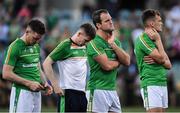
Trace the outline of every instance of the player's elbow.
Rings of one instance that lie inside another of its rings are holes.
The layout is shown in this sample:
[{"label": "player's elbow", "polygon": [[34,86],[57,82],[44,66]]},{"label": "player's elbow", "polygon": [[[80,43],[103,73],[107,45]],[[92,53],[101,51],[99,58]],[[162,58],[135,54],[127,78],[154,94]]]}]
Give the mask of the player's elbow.
[{"label": "player's elbow", "polygon": [[172,67],[172,65],[168,66],[166,67],[169,71]]},{"label": "player's elbow", "polygon": [[166,69],[171,69],[172,68],[172,64],[170,62],[168,65],[167,63]]},{"label": "player's elbow", "polygon": [[125,60],[125,61],[124,65],[127,66],[131,65],[130,64],[130,56],[128,55]]},{"label": "player's elbow", "polygon": [[3,70],[2,74],[2,78],[6,80],[10,79],[9,78],[10,73],[4,70]]},{"label": "player's elbow", "polygon": [[7,78],[7,76],[3,71],[2,78],[6,80]]}]

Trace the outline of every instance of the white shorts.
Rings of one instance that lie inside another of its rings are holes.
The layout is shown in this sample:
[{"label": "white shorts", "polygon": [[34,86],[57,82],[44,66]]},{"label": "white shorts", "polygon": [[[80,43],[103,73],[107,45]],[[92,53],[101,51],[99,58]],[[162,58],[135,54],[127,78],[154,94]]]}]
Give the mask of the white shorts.
[{"label": "white shorts", "polygon": [[33,92],[23,89],[12,87],[11,92],[10,100],[10,104],[9,113],[20,112],[33,112],[40,113],[41,111],[41,92]]},{"label": "white shorts", "polygon": [[92,90],[91,92],[89,91],[86,92],[86,96],[88,101],[87,111],[90,112],[100,112],[107,113],[111,111],[112,112],[122,113],[121,112],[121,107],[118,95],[116,91],[104,90],[94,90],[94,93]]},{"label": "white shorts", "polygon": [[141,94],[143,99],[144,105],[144,106],[146,109],[147,110],[154,108],[168,108],[168,99],[167,86],[148,86],[145,88],[141,88]]}]

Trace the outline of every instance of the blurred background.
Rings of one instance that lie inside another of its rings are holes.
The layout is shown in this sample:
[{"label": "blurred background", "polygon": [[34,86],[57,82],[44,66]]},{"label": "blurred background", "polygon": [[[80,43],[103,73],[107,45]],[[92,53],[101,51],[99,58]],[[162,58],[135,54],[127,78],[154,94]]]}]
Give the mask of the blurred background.
[{"label": "blurred background", "polygon": [[[172,111],[180,111],[180,95],[180,76],[179,72],[180,68],[180,1],[178,0],[0,0],[0,111],[7,111],[9,104],[9,98],[11,87],[11,83],[2,79],[2,69],[4,54],[5,50],[10,43],[23,34],[26,24],[30,19],[35,18],[39,18],[46,24],[47,30],[46,34],[40,43],[41,47],[41,61],[43,62],[47,55],[63,40],[70,37],[77,29],[80,25],[86,22],[92,23],[91,16],[92,12],[97,9],[104,8],[108,10],[113,18],[116,30],[116,35],[122,43],[122,47],[130,54],[131,58],[131,65],[128,67],[120,67],[119,72],[117,78],[118,92],[120,99],[123,111],[127,111],[131,108],[135,108],[140,109],[139,111],[144,111],[143,104],[140,93],[139,80],[138,72],[135,57],[133,52],[134,46],[134,42],[138,35],[142,33],[143,29],[141,21],[141,14],[144,9],[151,8],[157,9],[160,11],[163,18],[164,25],[164,29],[162,33],[161,33],[164,46],[167,53],[173,65],[172,69],[168,71],[168,82],[169,102],[169,106]],[[44,96],[43,94],[42,101],[43,111],[51,109],[51,111],[56,111],[56,102],[57,98],[55,94],[53,94],[50,96]],[[56,65],[54,66],[58,77],[58,71]],[[135,112],[135,109],[131,110]]]}]

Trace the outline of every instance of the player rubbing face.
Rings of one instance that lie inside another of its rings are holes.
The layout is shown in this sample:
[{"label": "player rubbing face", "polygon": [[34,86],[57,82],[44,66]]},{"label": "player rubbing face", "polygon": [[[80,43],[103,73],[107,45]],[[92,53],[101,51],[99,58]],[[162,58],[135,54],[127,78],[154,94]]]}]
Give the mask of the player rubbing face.
[{"label": "player rubbing face", "polygon": [[35,32],[29,27],[26,29],[26,43],[29,45],[33,45],[37,43],[39,43],[40,39],[41,39],[42,35]]}]

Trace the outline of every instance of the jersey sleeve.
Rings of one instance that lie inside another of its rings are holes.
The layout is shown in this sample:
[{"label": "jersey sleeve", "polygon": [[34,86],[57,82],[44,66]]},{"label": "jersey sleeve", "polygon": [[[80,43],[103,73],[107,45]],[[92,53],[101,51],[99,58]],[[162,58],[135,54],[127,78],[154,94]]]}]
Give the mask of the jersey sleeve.
[{"label": "jersey sleeve", "polygon": [[63,60],[65,58],[67,46],[67,42],[65,41],[61,42],[50,54],[49,57],[54,61]]},{"label": "jersey sleeve", "polygon": [[100,46],[100,43],[99,46],[97,42],[96,44],[93,40],[89,42],[87,46],[87,53],[88,55],[93,57],[93,58],[97,56],[105,53],[104,49]]},{"label": "jersey sleeve", "polygon": [[7,65],[15,66],[17,60],[18,58],[20,48],[21,50],[20,46],[17,45],[19,44],[13,43],[11,44],[10,45],[7,49],[5,55],[4,64],[9,64]]},{"label": "jersey sleeve", "polygon": [[139,45],[141,49],[142,50],[147,54],[149,55],[156,47],[156,46],[152,40],[147,37],[140,36],[140,43],[139,44],[141,45]]}]

